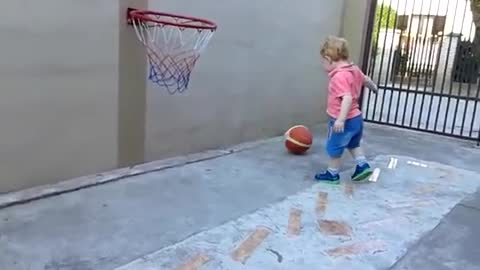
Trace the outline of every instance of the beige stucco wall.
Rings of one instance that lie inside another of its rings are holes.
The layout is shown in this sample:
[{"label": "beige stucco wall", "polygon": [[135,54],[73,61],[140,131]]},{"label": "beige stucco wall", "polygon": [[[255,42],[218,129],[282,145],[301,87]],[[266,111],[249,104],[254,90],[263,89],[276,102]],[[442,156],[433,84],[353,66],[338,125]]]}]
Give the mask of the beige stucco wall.
[{"label": "beige stucco wall", "polygon": [[54,182],[76,176],[98,172],[116,167],[117,144],[117,130],[118,38],[118,2],[114,0],[91,1],[71,0],[7,0],[2,2],[0,12],[0,192],[4,192]]}]

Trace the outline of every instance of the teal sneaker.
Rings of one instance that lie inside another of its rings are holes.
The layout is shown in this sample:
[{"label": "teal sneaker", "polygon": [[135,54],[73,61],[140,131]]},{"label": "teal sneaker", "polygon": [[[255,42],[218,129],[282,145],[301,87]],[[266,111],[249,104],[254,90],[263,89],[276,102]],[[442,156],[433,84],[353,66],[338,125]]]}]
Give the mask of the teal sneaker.
[{"label": "teal sneaker", "polygon": [[329,171],[328,170],[323,172],[318,173],[315,175],[315,179],[320,182],[331,184],[339,184],[340,182],[340,178],[339,174],[334,175]]},{"label": "teal sneaker", "polygon": [[352,176],[352,181],[359,182],[367,180],[373,172],[369,164],[367,163],[361,166],[357,165],[355,169],[355,171]]}]

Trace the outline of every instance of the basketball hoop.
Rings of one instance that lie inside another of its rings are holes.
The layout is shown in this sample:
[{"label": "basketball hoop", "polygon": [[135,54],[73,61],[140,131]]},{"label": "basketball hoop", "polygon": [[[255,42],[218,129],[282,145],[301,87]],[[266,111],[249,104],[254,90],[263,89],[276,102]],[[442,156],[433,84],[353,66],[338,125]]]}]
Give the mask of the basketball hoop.
[{"label": "basketball hoop", "polygon": [[206,47],[217,28],[216,24],[208,20],[191,17],[151,11],[139,10],[134,10],[130,9],[128,12],[128,20],[133,26],[139,40],[145,45],[150,68],[148,78],[154,83],[167,89],[170,94],[181,93],[189,87],[190,75],[194,67],[202,52]]}]

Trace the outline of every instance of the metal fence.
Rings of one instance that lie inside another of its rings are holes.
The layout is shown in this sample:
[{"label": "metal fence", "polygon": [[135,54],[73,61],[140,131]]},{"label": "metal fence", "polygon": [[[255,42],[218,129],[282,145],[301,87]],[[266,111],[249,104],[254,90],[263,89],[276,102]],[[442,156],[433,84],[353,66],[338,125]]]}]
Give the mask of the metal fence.
[{"label": "metal fence", "polygon": [[469,0],[382,0],[384,1],[373,1],[370,11],[367,48],[363,64],[364,71],[379,85],[379,92],[375,94],[368,91],[364,92],[361,103],[366,121],[376,123],[456,137],[480,142],[480,87],[479,78],[480,56],[480,37],[475,35],[477,29],[474,23]]}]

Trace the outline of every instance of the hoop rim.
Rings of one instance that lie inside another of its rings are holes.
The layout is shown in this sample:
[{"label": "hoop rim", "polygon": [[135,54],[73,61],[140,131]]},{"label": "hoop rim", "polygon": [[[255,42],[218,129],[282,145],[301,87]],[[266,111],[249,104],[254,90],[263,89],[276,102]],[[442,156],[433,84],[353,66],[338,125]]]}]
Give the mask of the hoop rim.
[{"label": "hoop rim", "polygon": [[[217,24],[209,20],[195,17],[173,14],[174,13],[159,12],[148,10],[131,10],[129,13],[129,17],[132,19],[136,19],[141,21],[157,23],[163,25],[175,26],[176,27],[193,29],[202,30],[208,30],[215,31],[217,28]],[[160,19],[154,18],[151,15],[160,16],[189,20],[192,22],[188,23],[177,23]],[[196,25],[191,23],[201,23],[205,25]]]}]

